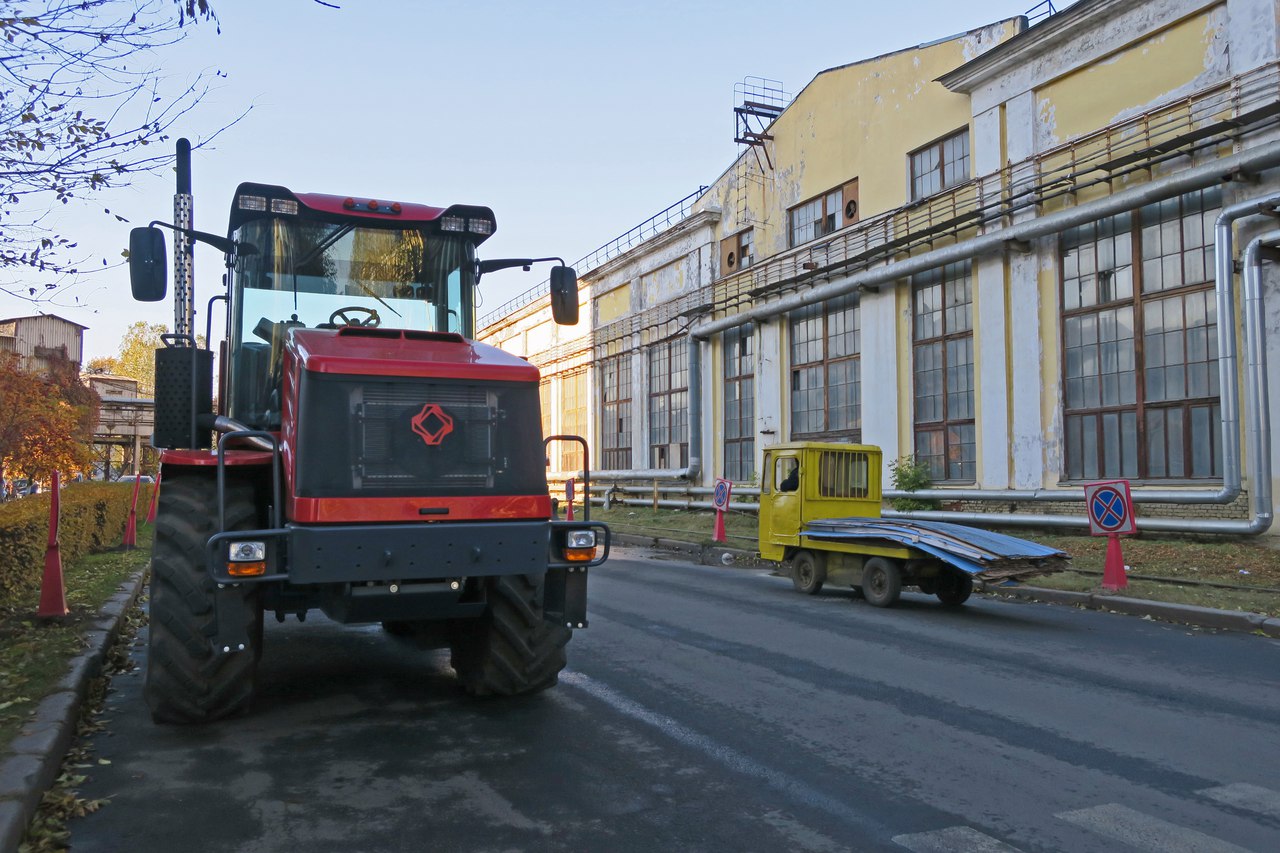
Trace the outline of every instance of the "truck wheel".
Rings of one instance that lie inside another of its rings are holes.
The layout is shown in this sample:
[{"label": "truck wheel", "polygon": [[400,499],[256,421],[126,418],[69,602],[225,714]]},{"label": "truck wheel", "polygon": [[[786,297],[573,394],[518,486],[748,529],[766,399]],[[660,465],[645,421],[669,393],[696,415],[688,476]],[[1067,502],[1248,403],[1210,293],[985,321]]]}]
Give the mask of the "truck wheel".
[{"label": "truck wheel", "polygon": [[567,626],[545,622],[543,615],[544,577],[539,575],[510,575],[490,578],[487,583],[488,608],[482,617],[459,622],[451,639],[451,662],[465,691],[474,696],[505,696],[537,692],[557,683],[559,673],[566,665],[566,647],[572,633]]},{"label": "truck wheel", "polygon": [[[150,589],[150,628],[144,696],[156,723],[203,723],[245,712],[254,694],[256,667],[262,644],[262,612],[256,586],[241,586],[242,595],[221,597],[219,605],[235,608],[234,618],[244,624],[251,648],[230,654],[216,653],[211,642],[216,633],[215,585],[205,566],[205,545],[217,526],[216,490],[212,481],[178,477],[166,482],[158,506]],[[227,529],[252,529],[257,516],[250,484],[227,482]]]},{"label": "truck wheel", "polygon": [[888,607],[897,602],[900,596],[902,582],[899,567],[893,560],[880,557],[876,557],[867,560],[864,566],[861,584],[863,595],[870,604],[877,607]]},{"label": "truck wheel", "polygon": [[802,593],[810,595],[818,593],[822,588],[826,579],[825,560],[821,560],[812,551],[800,550],[792,560],[792,578],[795,589]]},{"label": "truck wheel", "polygon": [[935,593],[942,604],[949,606],[958,606],[964,603],[971,595],[973,588],[973,582],[972,577],[962,574],[957,571],[948,571],[941,574],[937,579]]}]

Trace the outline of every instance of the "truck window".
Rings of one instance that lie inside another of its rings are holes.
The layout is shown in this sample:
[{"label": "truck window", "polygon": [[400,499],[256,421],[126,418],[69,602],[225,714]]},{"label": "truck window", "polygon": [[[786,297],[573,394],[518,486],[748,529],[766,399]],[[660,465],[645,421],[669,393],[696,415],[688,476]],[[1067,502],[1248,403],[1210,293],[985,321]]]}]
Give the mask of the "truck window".
[{"label": "truck window", "polygon": [[822,451],[819,455],[819,479],[818,486],[819,494],[824,497],[847,498],[867,498],[869,493],[869,465],[867,453],[860,451]]},{"label": "truck window", "polygon": [[798,489],[799,481],[799,467],[798,460],[792,457],[780,457],[776,460],[774,481],[778,492],[794,492]]}]

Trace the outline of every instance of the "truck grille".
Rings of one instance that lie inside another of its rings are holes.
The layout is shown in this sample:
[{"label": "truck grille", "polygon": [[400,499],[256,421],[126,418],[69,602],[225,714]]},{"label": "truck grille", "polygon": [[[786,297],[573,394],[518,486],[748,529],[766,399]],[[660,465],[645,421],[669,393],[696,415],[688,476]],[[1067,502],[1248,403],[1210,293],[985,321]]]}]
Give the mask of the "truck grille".
[{"label": "truck grille", "polygon": [[525,495],[546,493],[537,386],[506,383],[485,384],[406,378],[332,376],[304,372],[299,397],[297,493],[300,497]]}]

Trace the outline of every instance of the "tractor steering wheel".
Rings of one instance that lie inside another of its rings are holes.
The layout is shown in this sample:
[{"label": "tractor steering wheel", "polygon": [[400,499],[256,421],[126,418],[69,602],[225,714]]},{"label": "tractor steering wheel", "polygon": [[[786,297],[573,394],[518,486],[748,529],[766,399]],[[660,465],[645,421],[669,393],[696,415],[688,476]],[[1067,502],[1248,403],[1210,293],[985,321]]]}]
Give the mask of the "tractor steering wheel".
[{"label": "tractor steering wheel", "polygon": [[[341,325],[370,328],[375,328],[381,325],[380,316],[376,310],[360,306],[348,306],[336,310],[330,315],[329,323],[332,328],[339,325],[338,321],[341,320]],[[368,315],[361,319],[360,314]]]}]

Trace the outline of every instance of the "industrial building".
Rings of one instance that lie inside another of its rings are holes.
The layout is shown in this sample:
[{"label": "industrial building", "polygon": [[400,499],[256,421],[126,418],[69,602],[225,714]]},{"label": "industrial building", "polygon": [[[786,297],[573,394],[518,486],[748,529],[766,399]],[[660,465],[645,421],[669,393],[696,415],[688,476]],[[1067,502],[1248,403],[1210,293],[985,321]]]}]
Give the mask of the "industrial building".
[{"label": "industrial building", "polygon": [[[887,461],[909,454],[928,464],[943,511],[924,515],[962,521],[998,512],[1007,523],[1082,525],[1082,484],[1115,478],[1131,481],[1142,529],[1249,534],[1271,530],[1276,419],[1267,367],[1280,352],[1273,249],[1280,241],[1280,5],[1274,0],[1082,0],[1054,15],[998,21],[937,41],[822,71],[792,99],[769,80],[747,80],[737,111],[740,156],[707,186],[578,264],[585,297],[582,323],[567,330],[552,326],[543,293],[536,290],[487,318],[481,337],[528,358],[543,370],[544,432],[587,434],[594,466],[611,478],[680,479],[705,488],[718,477],[767,489],[773,472],[759,470],[763,446],[780,441],[815,439],[879,444]],[[582,461],[567,447],[551,462],[568,476]]]}]

